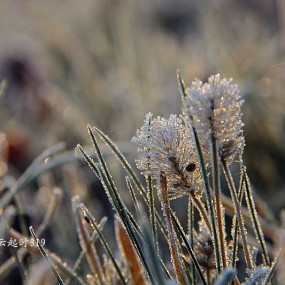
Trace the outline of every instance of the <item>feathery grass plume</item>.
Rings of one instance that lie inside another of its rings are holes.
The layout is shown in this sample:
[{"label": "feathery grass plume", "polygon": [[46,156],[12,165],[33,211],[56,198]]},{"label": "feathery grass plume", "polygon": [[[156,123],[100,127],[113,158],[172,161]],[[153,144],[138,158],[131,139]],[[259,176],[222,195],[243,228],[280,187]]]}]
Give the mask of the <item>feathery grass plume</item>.
[{"label": "feathery grass plume", "polygon": [[188,96],[184,97],[184,112],[192,118],[192,121],[199,135],[201,143],[206,147],[206,149],[213,136],[217,142],[218,150],[220,157],[230,162],[237,156],[240,160],[243,152],[244,144],[244,139],[242,127],[244,126],[241,120],[241,107],[244,101],[241,98],[239,88],[237,84],[234,84],[232,79],[221,78],[220,73],[209,77],[208,82],[204,83],[197,78],[193,81],[191,86],[186,89]]},{"label": "feathery grass plume", "polygon": [[138,144],[138,151],[142,154],[142,158],[136,161],[137,167],[141,170],[143,175],[147,176],[152,175],[159,184],[160,178],[160,173],[164,172],[168,180],[168,184],[169,194],[171,198],[176,198],[188,194],[192,191],[198,193],[202,190],[202,178],[197,156],[190,131],[185,125],[183,118],[171,114],[169,119],[161,118],[162,117],[153,118],[153,114],[149,113],[147,115],[143,125],[132,140],[134,143]]}]

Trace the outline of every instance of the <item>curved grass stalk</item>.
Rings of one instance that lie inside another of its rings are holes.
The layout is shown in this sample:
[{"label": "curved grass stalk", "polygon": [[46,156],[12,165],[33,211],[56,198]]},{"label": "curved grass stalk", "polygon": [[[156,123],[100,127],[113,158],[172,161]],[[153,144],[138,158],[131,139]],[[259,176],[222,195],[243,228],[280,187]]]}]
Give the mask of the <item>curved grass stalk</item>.
[{"label": "curved grass stalk", "polygon": [[153,279],[152,273],[149,267],[144,255],[142,251],[141,245],[138,239],[137,233],[139,233],[135,230],[134,221],[129,212],[120,197],[117,189],[114,182],[100,149],[92,129],[89,125],[88,129],[90,136],[95,148],[98,160],[99,160],[100,166],[95,165],[92,159],[86,154],[84,150],[80,146],[79,148],[84,154],[88,162],[94,170],[94,172],[99,174],[100,181],[101,181],[105,189],[111,203],[118,214],[126,229],[139,258],[142,265],[145,270],[146,275],[152,283]]},{"label": "curved grass stalk", "polygon": [[[136,186],[148,207],[150,207],[149,200],[148,202],[147,192],[142,185],[139,180],[132,168],[130,164],[114,142],[102,131],[96,127],[91,128],[96,132],[105,143],[112,151],[115,155],[123,167],[125,169]],[[167,232],[156,209],[154,209],[155,214],[155,218],[159,225],[161,230],[167,240]]]},{"label": "curved grass stalk", "polygon": [[34,231],[32,226],[30,226],[29,229],[32,235],[37,242],[37,246],[38,246],[40,251],[45,259],[47,260],[51,267],[53,273],[57,280],[59,284],[60,285],[64,285],[64,283],[56,269],[52,262],[47,253],[43,247],[40,243],[39,240],[36,235]]}]

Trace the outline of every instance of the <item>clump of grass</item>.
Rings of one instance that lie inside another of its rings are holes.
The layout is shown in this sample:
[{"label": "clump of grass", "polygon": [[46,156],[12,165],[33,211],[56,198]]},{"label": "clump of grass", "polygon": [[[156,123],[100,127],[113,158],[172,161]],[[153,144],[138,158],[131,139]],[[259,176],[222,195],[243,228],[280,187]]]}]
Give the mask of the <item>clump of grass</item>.
[{"label": "clump of grass", "polygon": [[[95,127],[88,126],[88,131],[95,150],[95,158],[90,156],[80,144],[78,148],[82,155],[102,184],[115,213],[115,232],[114,236],[118,246],[116,252],[111,248],[109,239],[104,236],[103,227],[105,220],[98,223],[89,209],[81,202],[78,196],[73,197],[72,206],[81,252],[73,266],[63,263],[59,257],[51,254],[38,243],[39,251],[27,246],[27,250],[37,253],[41,252],[48,261],[59,284],[69,284],[75,280],[79,284],[134,284],[138,285],[151,284],[177,284],[181,285],[192,284],[215,285],[232,284],[267,284],[271,282],[278,265],[279,253],[273,255],[265,240],[262,223],[260,222],[249,180],[242,158],[245,141],[244,137],[241,108],[243,103],[238,86],[230,79],[223,78],[219,75],[211,76],[205,84],[197,79],[187,89],[179,73],[178,80],[181,91],[183,107],[181,115],[171,115],[169,119],[147,115],[143,125],[132,141],[137,144],[140,158],[136,160],[137,167],[141,172],[143,182],[113,141],[103,132]],[[4,209],[21,188],[35,177],[35,166],[39,174],[49,167],[41,164],[45,157],[52,155],[60,149],[56,146],[38,158],[7,194],[2,197],[0,204]],[[121,164],[127,174],[125,189],[119,189],[113,178],[108,164],[98,142],[98,138],[105,142]],[[177,198],[188,199],[184,219],[179,218],[172,206],[172,201]],[[225,192],[221,185],[221,178],[226,178],[232,204],[229,205]],[[240,181],[234,181],[231,165],[239,166],[240,172]],[[84,258],[88,261],[88,275],[78,273]],[[20,239],[21,234],[6,226],[8,234],[15,239]],[[128,191],[132,201],[131,206],[122,198],[121,191]],[[225,219],[226,206],[232,210],[229,225]],[[31,229],[34,238],[43,233],[45,226],[41,226],[38,234]],[[245,263],[245,269],[236,268],[239,262]],[[227,232],[227,226],[231,226],[231,232]],[[168,250],[163,245],[168,243]],[[261,260],[256,258],[259,253]],[[160,202],[161,207],[156,206]]]}]

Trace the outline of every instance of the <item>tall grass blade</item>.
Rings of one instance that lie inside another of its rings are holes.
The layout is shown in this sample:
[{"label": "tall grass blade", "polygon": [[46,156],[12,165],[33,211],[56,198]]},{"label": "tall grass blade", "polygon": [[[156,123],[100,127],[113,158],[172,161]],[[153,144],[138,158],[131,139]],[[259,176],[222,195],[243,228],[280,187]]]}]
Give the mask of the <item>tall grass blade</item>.
[{"label": "tall grass blade", "polygon": [[132,184],[130,180],[129,176],[126,176],[125,178],[127,186],[128,189],[131,195],[132,201],[136,211],[138,214],[139,208],[139,206],[138,201],[135,194]]},{"label": "tall grass blade", "polygon": [[[150,207],[147,195],[147,191],[146,190],[142,185],[132,168],[130,164],[125,157],[120,151],[117,146],[106,134],[96,127],[93,127],[92,130],[94,130],[106,144],[113,152],[125,170],[126,170],[130,177],[133,181],[147,205],[149,207]],[[166,229],[162,222],[160,217],[156,209],[154,209],[155,213],[155,217],[163,233],[167,240],[167,234]]]},{"label": "tall grass blade", "polygon": [[148,176],[147,180],[148,188],[148,198],[150,206],[150,218],[152,229],[153,238],[155,245],[157,242],[157,232],[156,223],[155,212],[154,195],[154,191],[153,187],[152,178],[151,176]]},{"label": "tall grass blade", "polygon": [[270,266],[270,261],[263,233],[262,228],[259,222],[258,215],[256,210],[254,201],[251,188],[250,186],[250,182],[245,169],[244,168],[245,184],[245,194],[247,205],[250,215],[252,222],[252,223],[256,237],[261,246],[264,258],[267,266]]},{"label": "tall grass blade", "polygon": [[64,285],[64,283],[56,269],[49,257],[42,245],[40,244],[39,240],[36,235],[34,231],[32,226],[30,226],[29,229],[33,237],[37,242],[37,245],[43,256],[48,262],[50,265],[53,273],[57,280],[59,284],[60,285]]}]

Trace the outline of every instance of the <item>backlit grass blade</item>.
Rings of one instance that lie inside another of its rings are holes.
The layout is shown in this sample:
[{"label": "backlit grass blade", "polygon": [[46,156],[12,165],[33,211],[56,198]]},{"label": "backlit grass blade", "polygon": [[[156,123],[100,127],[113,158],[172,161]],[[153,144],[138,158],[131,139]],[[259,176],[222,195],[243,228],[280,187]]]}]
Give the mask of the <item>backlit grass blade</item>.
[{"label": "backlit grass blade", "polygon": [[[139,191],[139,192],[142,196],[148,207],[150,207],[147,195],[147,191],[146,190],[142,185],[132,168],[130,164],[114,142],[102,131],[96,127],[93,127],[92,130],[94,130],[106,144],[113,152],[123,167],[127,172]],[[155,217],[165,237],[167,236],[166,230],[156,209],[154,209],[155,213]]]},{"label": "backlit grass blade", "polygon": [[37,245],[43,256],[48,262],[50,265],[53,273],[57,280],[59,284],[60,285],[64,285],[64,283],[57,271],[49,257],[42,245],[40,243],[34,231],[32,226],[30,226],[29,229],[33,237],[37,242]]}]

